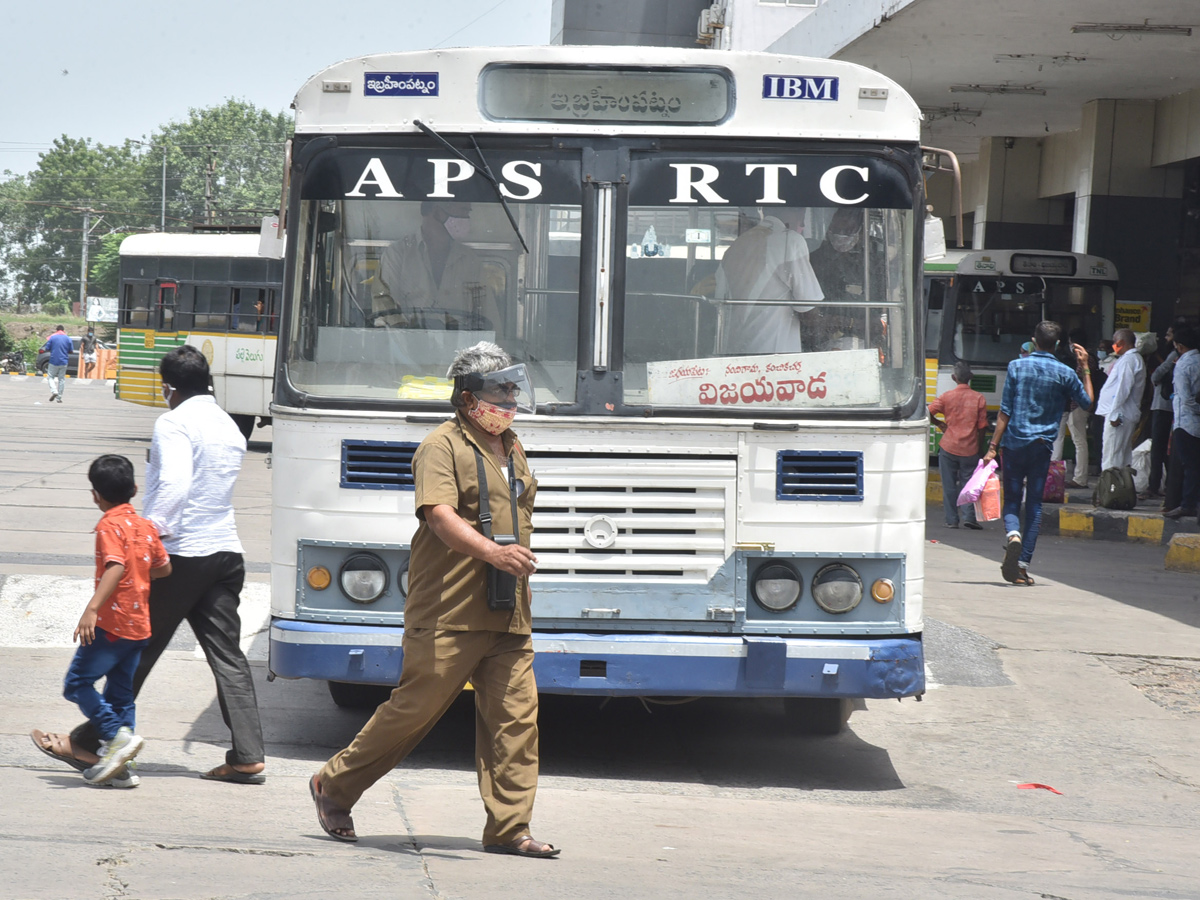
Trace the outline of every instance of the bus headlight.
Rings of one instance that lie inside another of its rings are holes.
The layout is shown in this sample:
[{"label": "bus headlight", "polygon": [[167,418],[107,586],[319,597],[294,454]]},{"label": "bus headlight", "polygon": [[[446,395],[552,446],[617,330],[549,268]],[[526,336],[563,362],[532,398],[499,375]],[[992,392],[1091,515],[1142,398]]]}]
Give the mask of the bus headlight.
[{"label": "bus headlight", "polygon": [[841,563],[834,563],[826,566],[819,570],[814,577],[812,586],[813,598],[820,608],[831,614],[840,614],[848,612],[855,608],[863,598],[863,587],[861,579],[853,569]]},{"label": "bus headlight", "polygon": [[387,585],[387,570],[383,561],[373,554],[361,553],[352,556],[343,563],[339,573],[339,582],[342,590],[346,597],[356,603],[372,603],[382,595]]},{"label": "bus headlight", "polygon": [[772,612],[783,612],[792,608],[797,602],[801,593],[801,583],[799,577],[791,567],[780,564],[766,565],[758,571],[753,583],[753,594],[759,605]]},{"label": "bus headlight", "polygon": [[409,589],[409,579],[410,575],[408,562],[406,561],[403,566],[398,575],[397,582],[402,597],[406,599]]}]

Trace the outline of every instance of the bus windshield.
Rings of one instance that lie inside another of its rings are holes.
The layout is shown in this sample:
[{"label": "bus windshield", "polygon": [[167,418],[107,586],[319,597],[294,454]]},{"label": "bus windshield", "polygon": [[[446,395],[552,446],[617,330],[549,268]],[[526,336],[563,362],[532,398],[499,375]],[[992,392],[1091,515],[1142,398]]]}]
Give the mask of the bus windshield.
[{"label": "bus windshield", "polygon": [[916,380],[913,328],[914,236],[911,186],[904,172],[879,157],[783,152],[746,154],[703,151],[681,143],[682,151],[621,154],[602,146],[590,152],[628,191],[583,184],[580,150],[485,149],[481,157],[497,175],[508,210],[476,167],[439,149],[344,148],[316,154],[302,180],[293,315],[286,361],[288,384],[311,397],[335,401],[439,401],[450,397],[446,368],[457,350],[483,340],[494,341],[530,368],[539,402],[599,413],[575,395],[581,370],[620,370],[624,404],[689,415],[828,408],[893,409],[912,398]]},{"label": "bus windshield", "polygon": [[[1031,279],[1037,285],[1024,285],[1025,280],[1009,277],[1005,292],[990,290],[989,279],[966,279],[966,285],[960,289],[956,313],[953,350],[955,358],[979,365],[1003,366],[1019,356],[1021,344],[1030,340],[1038,323],[1048,319],[1059,323],[1068,334],[1088,347],[1095,347],[1101,336],[1099,311],[1113,296],[1113,286],[1097,282],[1073,282],[1047,279],[1043,285],[1040,279]],[[983,290],[973,291],[964,288],[972,282],[983,282]],[[1028,286],[1034,288],[1027,292],[1014,292],[1014,286]]]}]

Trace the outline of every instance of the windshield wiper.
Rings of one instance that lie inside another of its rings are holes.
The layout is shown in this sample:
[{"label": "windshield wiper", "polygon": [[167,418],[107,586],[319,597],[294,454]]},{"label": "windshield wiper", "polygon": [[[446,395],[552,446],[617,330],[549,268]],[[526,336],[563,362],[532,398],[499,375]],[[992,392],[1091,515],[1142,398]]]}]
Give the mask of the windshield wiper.
[{"label": "windshield wiper", "polygon": [[[529,253],[528,247],[523,237],[508,203],[501,190],[498,182],[492,172],[473,135],[471,141],[482,165],[481,172],[487,181],[492,185],[513,229],[517,236],[525,252]],[[478,168],[475,163],[463,153],[430,127],[421,121],[413,119],[413,124],[425,133],[436,140],[448,150],[473,167]]]}]

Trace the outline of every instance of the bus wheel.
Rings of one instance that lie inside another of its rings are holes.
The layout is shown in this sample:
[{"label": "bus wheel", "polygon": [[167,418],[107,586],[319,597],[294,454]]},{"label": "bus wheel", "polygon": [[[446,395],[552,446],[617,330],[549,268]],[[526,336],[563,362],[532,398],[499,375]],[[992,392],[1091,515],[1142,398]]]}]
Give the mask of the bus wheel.
[{"label": "bus wheel", "polygon": [[248,415],[232,415],[231,417],[247,441],[249,440],[254,429],[255,425],[255,417]]},{"label": "bus wheel", "polygon": [[845,698],[824,698],[790,697],[784,699],[784,712],[793,730],[801,734],[816,735],[835,735],[839,733],[853,711],[853,702]]},{"label": "bus wheel", "polygon": [[350,709],[374,709],[390,697],[393,688],[383,685],[352,683],[329,681],[328,686],[331,697],[337,706]]}]

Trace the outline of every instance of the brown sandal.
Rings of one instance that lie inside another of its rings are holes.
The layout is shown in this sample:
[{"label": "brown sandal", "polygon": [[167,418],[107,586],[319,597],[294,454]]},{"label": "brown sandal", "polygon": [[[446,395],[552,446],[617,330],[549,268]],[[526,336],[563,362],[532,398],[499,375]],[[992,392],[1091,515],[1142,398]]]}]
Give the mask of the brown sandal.
[{"label": "brown sandal", "polygon": [[357,842],[358,838],[355,832],[352,818],[349,811],[336,806],[326,797],[321,788],[318,775],[314,774],[310,781],[310,793],[315,803],[319,823],[324,831],[334,839],[345,842]]},{"label": "brown sandal", "polygon": [[1029,586],[1033,586],[1035,583],[1034,579],[1027,573],[1029,572],[1022,570],[1013,583],[1018,585]]},{"label": "brown sandal", "polygon": [[65,763],[78,771],[83,771],[89,768],[99,761],[98,757],[91,753],[92,760],[80,759],[76,754],[69,735],[54,733],[48,733],[35,729],[29,734],[35,746],[42,752],[53,759]]}]

